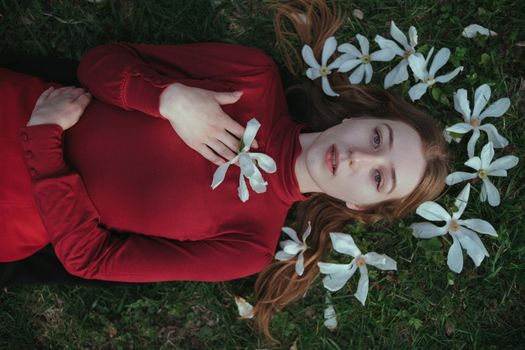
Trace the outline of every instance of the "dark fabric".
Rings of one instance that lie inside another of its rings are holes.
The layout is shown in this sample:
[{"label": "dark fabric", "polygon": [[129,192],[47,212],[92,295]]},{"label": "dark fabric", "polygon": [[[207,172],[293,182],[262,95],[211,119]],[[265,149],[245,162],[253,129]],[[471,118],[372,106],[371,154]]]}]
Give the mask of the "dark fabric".
[{"label": "dark fabric", "polygon": [[[67,272],[56,256],[52,245],[50,244],[31,256],[22,260],[6,263],[0,263],[0,286],[4,287],[19,284],[71,284],[100,286],[129,285],[129,283],[112,282],[95,280],[87,280],[72,275]],[[76,71],[78,66],[78,61],[67,59],[58,59],[49,57],[37,56],[32,56],[13,53],[15,54],[0,54],[0,67],[7,68],[22,73],[40,77],[47,81],[59,83],[63,85],[73,85],[80,86],[76,75]]]}]

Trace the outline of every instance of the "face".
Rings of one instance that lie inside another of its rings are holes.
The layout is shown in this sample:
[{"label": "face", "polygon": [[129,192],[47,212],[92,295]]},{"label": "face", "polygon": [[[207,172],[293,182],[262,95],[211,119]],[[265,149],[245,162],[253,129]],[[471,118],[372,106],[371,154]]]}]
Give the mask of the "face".
[{"label": "face", "polygon": [[[421,140],[416,131],[403,122],[381,119],[361,117],[346,119],[341,123],[319,134],[306,151],[305,157],[306,167],[312,179],[322,192],[346,202],[349,208],[358,209],[387,200],[401,198],[411,193],[419,183],[426,167]],[[335,171],[333,167],[334,158],[336,164]]]}]

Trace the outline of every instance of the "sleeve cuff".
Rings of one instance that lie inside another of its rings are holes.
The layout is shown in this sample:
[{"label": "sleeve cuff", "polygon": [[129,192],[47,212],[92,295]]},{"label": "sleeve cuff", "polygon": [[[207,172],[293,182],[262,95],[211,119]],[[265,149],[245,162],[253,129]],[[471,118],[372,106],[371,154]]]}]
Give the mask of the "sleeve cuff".
[{"label": "sleeve cuff", "polygon": [[172,79],[167,78],[152,70],[146,67],[137,67],[130,72],[130,76],[126,81],[126,86],[122,89],[125,93],[124,100],[125,104],[131,108],[162,119],[166,119],[161,115],[159,110],[160,102],[160,96],[165,88],[169,85],[173,83]]},{"label": "sleeve cuff", "polygon": [[67,170],[63,155],[62,137],[63,133],[62,127],[56,124],[43,124],[20,128],[20,138],[24,154],[25,163],[31,178],[35,181],[47,177],[61,173]]}]

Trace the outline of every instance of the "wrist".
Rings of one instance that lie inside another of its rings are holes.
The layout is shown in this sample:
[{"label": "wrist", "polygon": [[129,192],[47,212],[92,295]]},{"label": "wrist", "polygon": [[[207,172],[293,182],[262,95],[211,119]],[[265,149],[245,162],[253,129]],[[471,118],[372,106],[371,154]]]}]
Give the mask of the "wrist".
[{"label": "wrist", "polygon": [[173,101],[180,96],[183,90],[186,86],[182,84],[178,83],[174,83],[167,86],[162,92],[159,99],[159,112],[164,118],[169,119],[172,114],[174,102]]},{"label": "wrist", "polygon": [[38,117],[34,117],[32,116],[26,125],[27,127],[32,126],[49,124],[53,124],[58,125],[64,130],[64,126],[62,124],[55,120],[43,119]]}]

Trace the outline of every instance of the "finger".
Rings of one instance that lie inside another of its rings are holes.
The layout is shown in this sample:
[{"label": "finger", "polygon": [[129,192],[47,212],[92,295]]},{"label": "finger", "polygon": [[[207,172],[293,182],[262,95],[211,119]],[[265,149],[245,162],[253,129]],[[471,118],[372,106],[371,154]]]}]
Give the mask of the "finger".
[{"label": "finger", "polygon": [[64,92],[69,90],[71,88],[69,87],[63,87],[61,88],[55,89],[49,96],[48,98],[54,98],[56,96],[62,95]]},{"label": "finger", "polygon": [[217,155],[207,146],[203,144],[202,145],[197,151],[199,153],[205,158],[213,163],[217,165],[221,165],[225,163],[225,160],[224,160]]},{"label": "finger", "polygon": [[238,139],[225,130],[219,135],[218,140],[228,147],[232,152],[236,153],[239,149],[240,143],[239,139]]},{"label": "finger", "polygon": [[85,89],[81,88],[74,88],[68,92],[68,96],[69,96],[74,100],[75,100],[87,92]]},{"label": "finger", "polygon": [[214,93],[214,97],[217,102],[222,105],[225,104],[232,104],[238,101],[242,95],[242,91],[238,91],[236,92],[218,92]]},{"label": "finger", "polygon": [[35,105],[37,106],[45,101],[49,96],[54,89],[53,87],[50,87],[44,91],[39,97],[37,100]]},{"label": "finger", "polygon": [[[223,116],[225,127],[226,130],[238,138],[239,140],[242,139],[245,129],[238,123],[226,114],[223,114]],[[254,139],[251,146],[249,147],[258,148],[258,144],[256,140]]]},{"label": "finger", "polygon": [[228,161],[232,159],[237,155],[224,144],[218,140],[215,139],[208,143],[208,146],[217,154]]},{"label": "finger", "polygon": [[92,97],[90,93],[89,92],[85,92],[76,98],[75,102],[77,103],[84,109],[88,106],[91,101]]}]

